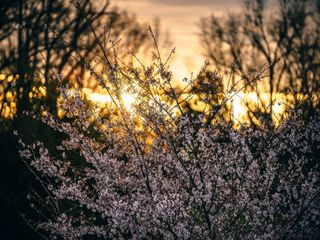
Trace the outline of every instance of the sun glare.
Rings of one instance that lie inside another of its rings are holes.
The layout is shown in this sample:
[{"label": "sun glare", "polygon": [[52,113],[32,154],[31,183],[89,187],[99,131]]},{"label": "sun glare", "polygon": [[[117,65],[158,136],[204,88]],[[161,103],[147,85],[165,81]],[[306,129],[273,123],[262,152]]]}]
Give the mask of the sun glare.
[{"label": "sun glare", "polygon": [[[104,104],[113,102],[112,101],[112,99],[109,95],[101,93],[93,93],[91,90],[87,89],[83,89],[83,91],[88,97],[88,99],[95,103],[104,105]],[[131,94],[125,92],[121,94],[122,101],[125,108],[129,110],[131,107],[132,109],[132,105],[135,101],[135,97]]]},{"label": "sun glare", "polygon": [[107,94],[92,93],[89,95],[89,99],[94,102],[104,104],[111,101],[111,100],[110,96],[106,95]]},{"label": "sun glare", "polygon": [[125,108],[129,109],[131,108],[133,103],[135,102],[135,98],[130,94],[126,93],[123,93],[122,96],[123,103],[125,107]]},{"label": "sun glare", "polygon": [[[268,105],[269,99],[270,98],[269,94],[264,93],[260,94],[260,100],[255,93],[247,93],[239,92],[232,98],[228,106],[231,107],[231,113],[232,119],[236,124],[240,124],[249,123],[249,110],[245,103],[249,104],[250,108],[254,110],[261,108],[261,103],[264,103],[264,105]],[[274,99],[273,108],[272,106],[273,116],[272,114],[273,121],[278,122],[278,118],[282,116],[285,111],[285,107],[286,97],[280,94],[275,94]],[[93,102],[101,106],[107,103],[111,103],[113,101],[109,95],[100,93],[94,93],[90,90],[84,89],[84,93],[87,94],[88,98]],[[121,96],[121,100],[124,106],[127,110],[131,110],[133,105],[136,100],[136,96],[128,93],[124,91]],[[194,109],[201,111],[203,110],[204,106],[198,103],[199,104],[193,104]]]}]

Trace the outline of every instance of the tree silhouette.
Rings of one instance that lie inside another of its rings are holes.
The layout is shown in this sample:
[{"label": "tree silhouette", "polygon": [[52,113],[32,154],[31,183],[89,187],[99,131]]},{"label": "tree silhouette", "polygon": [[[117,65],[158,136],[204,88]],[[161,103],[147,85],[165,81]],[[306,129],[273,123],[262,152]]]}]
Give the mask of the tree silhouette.
[{"label": "tree silhouette", "polygon": [[29,94],[39,77],[45,79],[44,87],[47,91],[45,102],[48,110],[53,113],[56,111],[57,81],[52,81],[48,79],[56,79],[62,76],[67,80],[73,78],[81,79],[85,63],[90,63],[94,61],[99,50],[98,45],[99,41],[113,40],[118,48],[123,50],[118,53],[124,55],[128,47],[133,53],[137,53],[140,49],[146,49],[151,45],[145,27],[137,21],[134,16],[117,9],[109,9],[109,1],[100,1],[98,6],[93,0],[73,1],[64,1],[48,0],[38,1],[34,0],[28,1],[17,0],[13,1],[6,1],[1,5],[0,10],[2,17],[0,22],[1,36],[0,41],[1,53],[0,69],[20,78],[14,84],[2,81],[4,97],[8,91],[14,91],[18,119],[23,111],[31,108]]},{"label": "tree silhouette", "polygon": [[[313,1],[279,0],[272,7],[270,2],[263,0],[248,0],[243,2],[243,9],[238,13],[233,13],[226,17],[221,18],[213,15],[209,18],[203,18],[200,25],[201,29],[201,42],[203,46],[205,56],[211,59],[217,69],[226,74],[233,73],[233,83],[235,83],[237,77],[255,74],[260,65],[267,64],[269,68],[268,76],[263,84],[263,90],[270,93],[270,103],[271,109],[267,110],[267,106],[263,106],[267,111],[271,113],[275,92],[291,92],[294,98],[296,104],[300,93],[307,96],[307,105],[311,108],[313,103],[312,96],[319,87],[320,80],[319,69],[320,51],[319,47],[320,41],[319,12],[320,6],[319,1]],[[254,84],[249,84],[247,90],[256,91],[256,83]]]}]

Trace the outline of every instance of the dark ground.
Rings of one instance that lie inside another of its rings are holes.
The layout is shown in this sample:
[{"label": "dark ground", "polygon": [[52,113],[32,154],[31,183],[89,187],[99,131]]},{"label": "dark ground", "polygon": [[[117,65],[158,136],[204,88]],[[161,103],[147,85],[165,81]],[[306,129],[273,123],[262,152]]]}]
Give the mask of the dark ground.
[{"label": "dark ground", "polygon": [[30,208],[26,196],[31,189],[35,186],[35,179],[19,157],[18,152],[17,139],[13,134],[5,132],[0,132],[0,239],[9,240],[15,240],[17,239],[22,240],[27,239],[36,240],[41,238],[34,231],[34,230],[27,225],[20,215],[22,213],[26,213],[30,212]]}]

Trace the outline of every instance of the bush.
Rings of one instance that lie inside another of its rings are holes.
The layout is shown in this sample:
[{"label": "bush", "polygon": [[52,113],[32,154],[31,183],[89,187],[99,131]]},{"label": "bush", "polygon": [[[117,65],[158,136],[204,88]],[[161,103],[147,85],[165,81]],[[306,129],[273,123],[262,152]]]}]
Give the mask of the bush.
[{"label": "bush", "polygon": [[[120,66],[117,62],[108,66],[108,83],[88,65],[88,69],[110,95],[112,103],[105,105],[109,112],[118,111],[112,118],[104,119],[97,115],[94,108],[88,108],[79,93],[60,88],[64,100],[61,107],[67,116],[62,121],[47,113],[41,119],[55,130],[62,133],[64,138],[54,151],[49,151],[42,142],[26,145],[22,143],[21,155],[41,182],[46,193],[44,198],[37,194],[30,195],[34,208],[44,217],[39,221],[29,221],[39,233],[60,239],[222,239],[316,239],[319,234],[320,215],[319,208],[320,197],[319,182],[319,154],[320,128],[318,111],[306,121],[297,110],[276,129],[266,124],[257,129],[243,128],[236,131],[221,115],[230,95],[226,94],[220,102],[206,106],[201,113],[182,107],[189,104],[193,97],[172,87],[172,75],[159,56],[158,62],[150,67],[135,68],[131,66]],[[124,89],[135,96],[136,102],[126,109],[122,99]],[[190,89],[199,85],[199,81],[189,79],[186,84]]]}]

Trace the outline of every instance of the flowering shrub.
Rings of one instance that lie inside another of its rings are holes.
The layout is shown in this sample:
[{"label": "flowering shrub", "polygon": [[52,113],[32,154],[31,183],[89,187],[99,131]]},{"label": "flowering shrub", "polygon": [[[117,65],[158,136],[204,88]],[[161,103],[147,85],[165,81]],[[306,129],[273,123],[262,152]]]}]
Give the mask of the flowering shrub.
[{"label": "flowering shrub", "polygon": [[[188,96],[181,100],[181,95],[171,85],[171,75],[160,63],[158,72],[148,68],[141,70],[116,66],[110,70],[110,82],[108,86],[98,74],[91,70],[91,74],[105,87],[113,100],[113,106],[119,112],[113,119],[104,119],[95,114],[95,108],[87,108],[79,93],[60,88],[64,102],[61,107],[68,118],[60,120],[47,113],[41,118],[45,123],[63,135],[63,140],[50,152],[41,141],[27,145],[22,143],[21,155],[38,178],[47,194],[43,199],[38,193],[30,195],[32,205],[43,217],[42,221],[29,221],[39,232],[52,238],[75,239],[122,239],[315,239],[319,234],[320,215],[319,158],[320,125],[318,113],[306,120],[297,112],[275,129],[267,125],[258,129],[244,128],[236,131],[222,118],[215,122],[211,112],[218,114],[217,106],[222,109],[226,99],[200,114],[180,107],[192,100]],[[120,92],[125,86],[136,95],[136,103],[129,109],[125,109]],[[168,93],[160,98],[160,91]]]},{"label": "flowering shrub", "polygon": [[[148,67],[142,65],[140,69],[121,62],[116,53],[113,59],[109,60],[103,46],[99,45],[105,57],[104,66],[99,74],[86,62],[86,68],[108,94],[111,101],[105,107],[109,116],[105,118],[98,114],[97,109],[89,106],[79,91],[61,88],[60,110],[64,117],[60,119],[44,111],[40,119],[54,130],[61,133],[62,140],[52,149],[40,141],[30,144],[22,143],[21,155],[42,186],[44,191],[30,194],[31,203],[42,219],[38,221],[26,220],[41,234],[60,239],[258,239],[315,239],[320,233],[319,143],[320,139],[319,115],[317,111],[306,119],[297,111],[293,111],[287,121],[275,128],[267,121],[258,128],[241,128],[235,131],[225,114],[227,102],[248,84],[261,79],[268,67],[264,65],[258,73],[239,81],[223,94],[222,78],[218,74],[208,71],[206,64],[197,77],[184,80],[185,87],[179,90],[173,87],[172,74],[168,69],[169,58],[163,61],[156,44],[157,62]],[[135,97],[135,102],[129,106],[124,103],[124,92]],[[199,111],[193,108],[194,92],[204,107]]]}]

